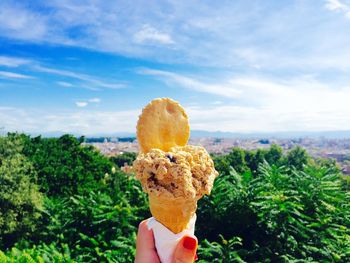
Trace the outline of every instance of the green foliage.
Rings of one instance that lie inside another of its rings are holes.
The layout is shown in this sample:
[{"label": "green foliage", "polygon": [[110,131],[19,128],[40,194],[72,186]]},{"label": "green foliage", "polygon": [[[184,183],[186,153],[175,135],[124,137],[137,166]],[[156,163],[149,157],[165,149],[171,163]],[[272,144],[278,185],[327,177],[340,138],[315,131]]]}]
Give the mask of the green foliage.
[{"label": "green foliage", "polygon": [[229,162],[225,156],[219,155],[216,155],[212,156],[216,170],[221,172],[219,173],[223,175],[228,175],[230,171],[231,167],[230,163]]},{"label": "green foliage", "polygon": [[72,260],[70,256],[70,251],[66,244],[61,245],[53,244],[50,245],[42,244],[38,246],[34,246],[29,249],[19,249],[15,247],[5,254],[0,250],[0,262],[5,263],[15,263],[19,262],[28,263],[43,263],[47,262],[68,263],[73,263],[77,261]]},{"label": "green foliage", "polygon": [[[78,139],[68,135],[57,138],[31,138],[25,135],[11,134],[0,139],[0,178],[1,184],[0,193],[0,262],[133,262],[137,227],[140,221],[150,216],[147,197],[143,192],[139,182],[130,174],[123,173],[119,167],[127,163],[131,165],[136,155],[129,153],[109,158],[102,155],[92,147],[83,144],[84,138]],[[200,243],[198,252],[199,262],[350,262],[350,210],[349,179],[340,173],[340,169],[334,161],[310,158],[303,148],[294,148],[285,155],[279,146],[273,144],[270,148],[251,151],[234,148],[229,154],[213,157],[217,169],[220,173],[210,196],[203,197],[198,203],[196,233]],[[36,182],[37,174],[39,187],[46,193],[43,204]]]},{"label": "green foliage", "polygon": [[265,160],[266,150],[260,149],[255,150],[257,151],[252,151],[249,153],[247,153],[247,158],[246,156],[247,162],[247,164],[251,172],[255,175],[257,174],[259,165],[263,163]]},{"label": "green foliage", "polygon": [[298,146],[294,148],[289,152],[288,153],[286,157],[286,163],[288,166],[292,166],[299,170],[303,170],[304,165],[306,165],[309,159],[309,157],[305,149],[304,149],[299,146]]},{"label": "green foliage", "polygon": [[[307,257],[316,260],[326,259],[330,261],[336,261],[337,257],[342,258],[346,261],[350,259],[347,251],[350,247],[350,242],[345,240],[349,237],[350,232],[346,229],[349,222],[343,217],[346,213],[350,216],[348,202],[350,201],[347,193],[341,190],[341,182],[338,174],[331,173],[326,169],[315,170],[311,167],[306,167],[306,172],[295,170],[289,171],[282,168],[273,168],[265,165],[261,169],[262,176],[257,179],[254,184],[255,198],[252,203],[254,209],[258,212],[259,222],[266,230],[271,248],[271,253],[280,255],[275,259],[280,259],[284,256],[287,257],[291,256],[303,258]],[[322,249],[324,245],[326,249]]]},{"label": "green foliage", "polygon": [[[339,174],[326,167],[304,166],[304,171],[297,170],[293,167],[284,167],[270,166],[266,161],[258,170],[258,176],[254,178],[246,174],[240,175],[232,170],[230,175],[218,179],[213,190],[213,194],[200,204],[199,212],[200,234],[207,229],[209,235],[205,235],[212,241],[210,246],[204,242],[201,252],[202,256],[206,258],[214,251],[225,251],[225,243],[219,241],[218,238],[222,232],[231,239],[241,238],[243,246],[231,250],[232,256],[238,255],[240,259],[250,262],[296,262],[302,260],[309,262],[350,262],[350,256],[350,198],[349,193],[344,190]],[[230,189],[225,191],[225,186]],[[214,226],[219,226],[217,230]],[[214,256],[211,260],[216,260]]]},{"label": "green foliage", "polygon": [[[310,158],[307,153],[304,149],[300,147],[296,147],[288,152],[286,156],[283,155],[283,151],[281,147],[273,143],[269,149],[259,149],[250,151],[241,149],[237,147],[234,147],[229,154],[222,156],[215,156],[213,157],[216,169],[223,175],[228,175],[230,172],[230,167],[234,168],[238,173],[251,172],[254,176],[257,175],[259,166],[266,161],[268,164],[277,166],[286,165],[289,167],[293,166],[297,169],[302,170],[304,165],[305,165],[309,162]],[[333,167],[332,163],[330,166]]]},{"label": "green foliage", "polygon": [[138,219],[129,203],[121,198],[117,204],[108,194],[100,192],[91,192],[85,196],[75,196],[63,201],[65,203],[58,205],[65,208],[63,211],[54,211],[59,223],[55,222],[51,225],[50,232],[55,233],[56,236],[49,237],[49,240],[55,239],[59,242],[68,243],[70,246],[75,248],[71,255],[79,262],[96,262],[107,261],[108,259],[119,258],[132,259],[134,252],[133,242],[134,242],[136,228],[135,226]]},{"label": "green foliage", "polygon": [[27,139],[25,145],[24,152],[33,163],[38,173],[38,181],[42,190],[49,195],[64,195],[83,194],[95,190],[96,182],[102,179],[105,174],[110,172],[113,165],[110,161],[91,146],[86,146],[82,145],[84,138],[82,137],[79,139],[69,135],[64,135],[59,138],[46,138],[36,137],[31,139]]},{"label": "green foliage", "polygon": [[0,219],[0,247],[9,247],[20,238],[26,237],[35,230],[36,225],[36,221],[40,216],[40,211],[42,204],[42,196],[38,190],[36,183],[36,173],[32,165],[22,153],[21,139],[15,135],[8,137],[0,137]]},{"label": "green foliage", "polygon": [[248,168],[245,161],[245,152],[241,149],[236,147],[232,149],[232,150],[226,157],[227,162],[239,173],[243,173],[243,172],[247,171]]},{"label": "green foliage", "polygon": [[70,254],[72,258],[78,262],[129,262],[133,261],[137,226],[142,219],[150,217],[146,195],[142,191],[139,182],[118,170],[116,173],[107,174],[98,188],[98,192],[92,191],[84,195],[76,195],[69,197],[46,198],[41,230],[36,235],[37,242],[41,241],[46,243],[53,242],[56,244],[67,244],[68,247],[73,248]]},{"label": "green foliage", "polygon": [[252,234],[253,229],[249,227],[254,224],[257,219],[249,205],[249,199],[248,184],[252,177],[251,173],[246,173],[241,176],[231,168],[230,174],[227,176],[219,176],[216,180],[215,185],[210,196],[205,196],[198,202],[199,208],[197,212],[198,217],[196,226],[198,238],[202,239],[206,238],[210,240],[216,240],[220,234],[225,234],[225,236],[248,236]]},{"label": "green foliage", "polygon": [[110,157],[110,159],[116,166],[121,167],[125,165],[125,164],[130,165],[132,165],[133,161],[136,159],[137,155],[136,153],[130,152],[124,152],[126,153],[118,154],[120,155]]},{"label": "green foliage", "polygon": [[348,175],[342,175],[341,178],[342,178],[343,188],[348,191],[350,191],[350,176]]},{"label": "green foliage", "polygon": [[234,237],[229,240],[224,239],[223,235],[219,235],[221,241],[217,242],[210,242],[205,239],[201,244],[199,248],[198,253],[200,255],[200,259],[198,263],[205,262],[232,263],[241,263],[246,262],[239,256],[238,252],[237,252],[242,245],[241,238],[237,237]]},{"label": "green foliage", "polygon": [[271,165],[280,165],[283,161],[283,151],[281,147],[275,144],[272,144],[270,148],[266,151],[266,153],[264,157],[267,163],[268,163]]}]

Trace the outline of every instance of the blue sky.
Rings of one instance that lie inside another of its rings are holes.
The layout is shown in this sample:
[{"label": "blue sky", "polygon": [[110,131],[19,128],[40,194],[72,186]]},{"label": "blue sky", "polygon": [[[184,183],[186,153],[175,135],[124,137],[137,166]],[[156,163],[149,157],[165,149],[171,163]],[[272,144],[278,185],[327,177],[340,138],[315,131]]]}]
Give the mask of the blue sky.
[{"label": "blue sky", "polygon": [[155,97],[170,97],[180,102],[188,113],[192,129],[214,131],[253,132],[350,130],[350,0],[268,1],[103,1],[89,0],[15,1],[1,0],[0,5],[0,127],[7,131],[21,131],[31,133],[66,132],[89,135],[119,132],[134,132],[137,119],[143,106]]}]

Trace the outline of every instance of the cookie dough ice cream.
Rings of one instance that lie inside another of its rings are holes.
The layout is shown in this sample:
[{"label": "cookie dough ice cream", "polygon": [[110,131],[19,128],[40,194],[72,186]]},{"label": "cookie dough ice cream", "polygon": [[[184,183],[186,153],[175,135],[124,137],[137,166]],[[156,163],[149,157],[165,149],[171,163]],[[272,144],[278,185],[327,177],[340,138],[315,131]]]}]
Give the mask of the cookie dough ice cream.
[{"label": "cookie dough ice cream", "polygon": [[180,146],[171,148],[168,153],[158,149],[153,149],[149,152],[140,154],[134,163],[134,168],[136,172],[136,178],[141,181],[143,189],[146,193],[171,198],[180,198],[178,197],[197,199],[201,198],[204,194],[210,194],[214,180],[217,175],[213,162],[206,150],[200,146]]},{"label": "cookie dough ice cream", "polygon": [[[152,140],[158,143],[155,145],[166,145],[166,147],[156,147],[152,148],[147,140],[147,150],[140,153],[134,163],[134,169],[136,173],[136,177],[141,183],[144,191],[148,194],[150,203],[150,209],[153,216],[160,222],[174,233],[178,233],[185,229],[196,210],[197,206],[197,202],[204,194],[210,194],[214,180],[218,174],[214,167],[213,162],[206,150],[200,146],[185,145],[189,137],[179,139],[174,136],[189,136],[189,132],[185,134],[178,133],[172,137],[168,140],[169,136],[172,132],[171,128],[179,124],[174,120],[178,119],[185,125],[189,125],[184,120],[188,121],[184,111],[179,104],[169,99],[157,99],[155,103],[151,102],[144,110],[142,114],[153,115],[145,117],[141,115],[139,120],[146,120],[151,121],[152,117],[158,119],[154,122],[160,124],[163,129],[158,129],[152,126],[154,132]],[[146,138],[142,138],[142,132],[138,132],[139,144]],[[139,124],[138,122],[138,127],[142,127],[143,130],[147,129],[145,123]],[[170,115],[178,113],[182,115],[181,119],[177,116]],[[186,131],[187,129],[177,126],[177,130],[182,130]],[[166,114],[166,118],[161,119],[162,114]],[[176,145],[176,142],[182,142],[183,145]],[[166,143],[162,143],[163,138],[166,138]],[[141,149],[146,149],[141,144]],[[172,143],[169,148],[169,141]],[[164,136],[164,131],[168,132]],[[156,134],[159,130],[159,136]]]}]

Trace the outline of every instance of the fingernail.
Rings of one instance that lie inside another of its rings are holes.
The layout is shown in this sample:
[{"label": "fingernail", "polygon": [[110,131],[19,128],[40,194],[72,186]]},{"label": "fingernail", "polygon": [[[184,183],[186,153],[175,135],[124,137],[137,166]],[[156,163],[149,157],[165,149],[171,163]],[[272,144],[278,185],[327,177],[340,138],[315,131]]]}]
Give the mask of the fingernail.
[{"label": "fingernail", "polygon": [[194,250],[196,248],[197,244],[197,242],[195,238],[188,236],[187,235],[184,239],[183,244],[184,248],[191,250]]},{"label": "fingernail", "polygon": [[194,261],[197,261],[198,259],[197,253],[195,253]]}]

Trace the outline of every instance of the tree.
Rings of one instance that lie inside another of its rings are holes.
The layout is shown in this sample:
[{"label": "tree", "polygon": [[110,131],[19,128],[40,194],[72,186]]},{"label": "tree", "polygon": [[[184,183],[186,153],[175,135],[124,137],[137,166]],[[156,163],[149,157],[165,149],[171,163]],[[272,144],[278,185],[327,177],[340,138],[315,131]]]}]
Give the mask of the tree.
[{"label": "tree", "polygon": [[265,161],[258,168],[256,177],[251,177],[249,173],[239,174],[232,170],[230,175],[219,176],[216,180],[215,185],[210,196],[205,196],[199,201],[198,216],[196,227],[199,240],[207,237],[208,241],[203,241],[198,252],[202,262],[350,262],[349,218],[350,214],[350,194],[343,188],[340,175],[335,169],[325,166],[313,166],[306,164],[301,171],[293,167],[270,165]]},{"label": "tree", "polygon": [[288,166],[292,166],[296,168],[298,170],[303,170],[303,166],[306,165],[309,159],[309,157],[306,151],[306,150],[299,146],[297,146],[287,153],[286,159],[285,161]]},{"label": "tree", "polygon": [[235,147],[231,150],[231,151],[226,157],[226,159],[229,165],[233,167],[238,173],[242,173],[248,170],[248,168],[245,159],[245,152],[241,148]]},{"label": "tree", "polygon": [[19,136],[12,135],[8,137],[0,137],[0,220],[0,247],[8,247],[20,239],[25,237],[35,230],[37,220],[40,216],[40,211],[42,207],[42,194],[38,191],[38,187],[36,183],[36,172],[33,166],[21,152],[23,147]]},{"label": "tree", "polygon": [[137,154],[133,152],[127,152],[114,156],[110,157],[110,160],[114,163],[119,167],[121,167],[125,165],[125,164],[130,165],[132,165],[134,160],[136,159]]},{"label": "tree", "polygon": [[252,174],[257,175],[257,172],[259,165],[263,163],[265,159],[266,151],[267,150],[262,149],[258,149],[255,151],[246,151],[246,159],[247,165],[252,173]]},{"label": "tree", "polygon": [[82,145],[84,138],[82,137],[78,139],[70,135],[64,135],[59,138],[46,138],[36,137],[27,141],[25,147],[24,152],[33,163],[38,172],[38,179],[42,190],[49,195],[64,195],[81,194],[93,190],[98,186],[97,183],[104,178],[105,173],[110,173],[113,166],[112,162],[105,157],[92,146]]},{"label": "tree", "polygon": [[269,148],[265,154],[265,160],[271,165],[279,165],[282,159],[283,155],[283,151],[281,147],[275,144],[272,144],[270,148]]},{"label": "tree", "polygon": [[227,156],[221,155],[214,155],[213,158],[214,164],[217,171],[220,171],[220,175],[228,175],[230,172],[230,165],[226,157]]}]

